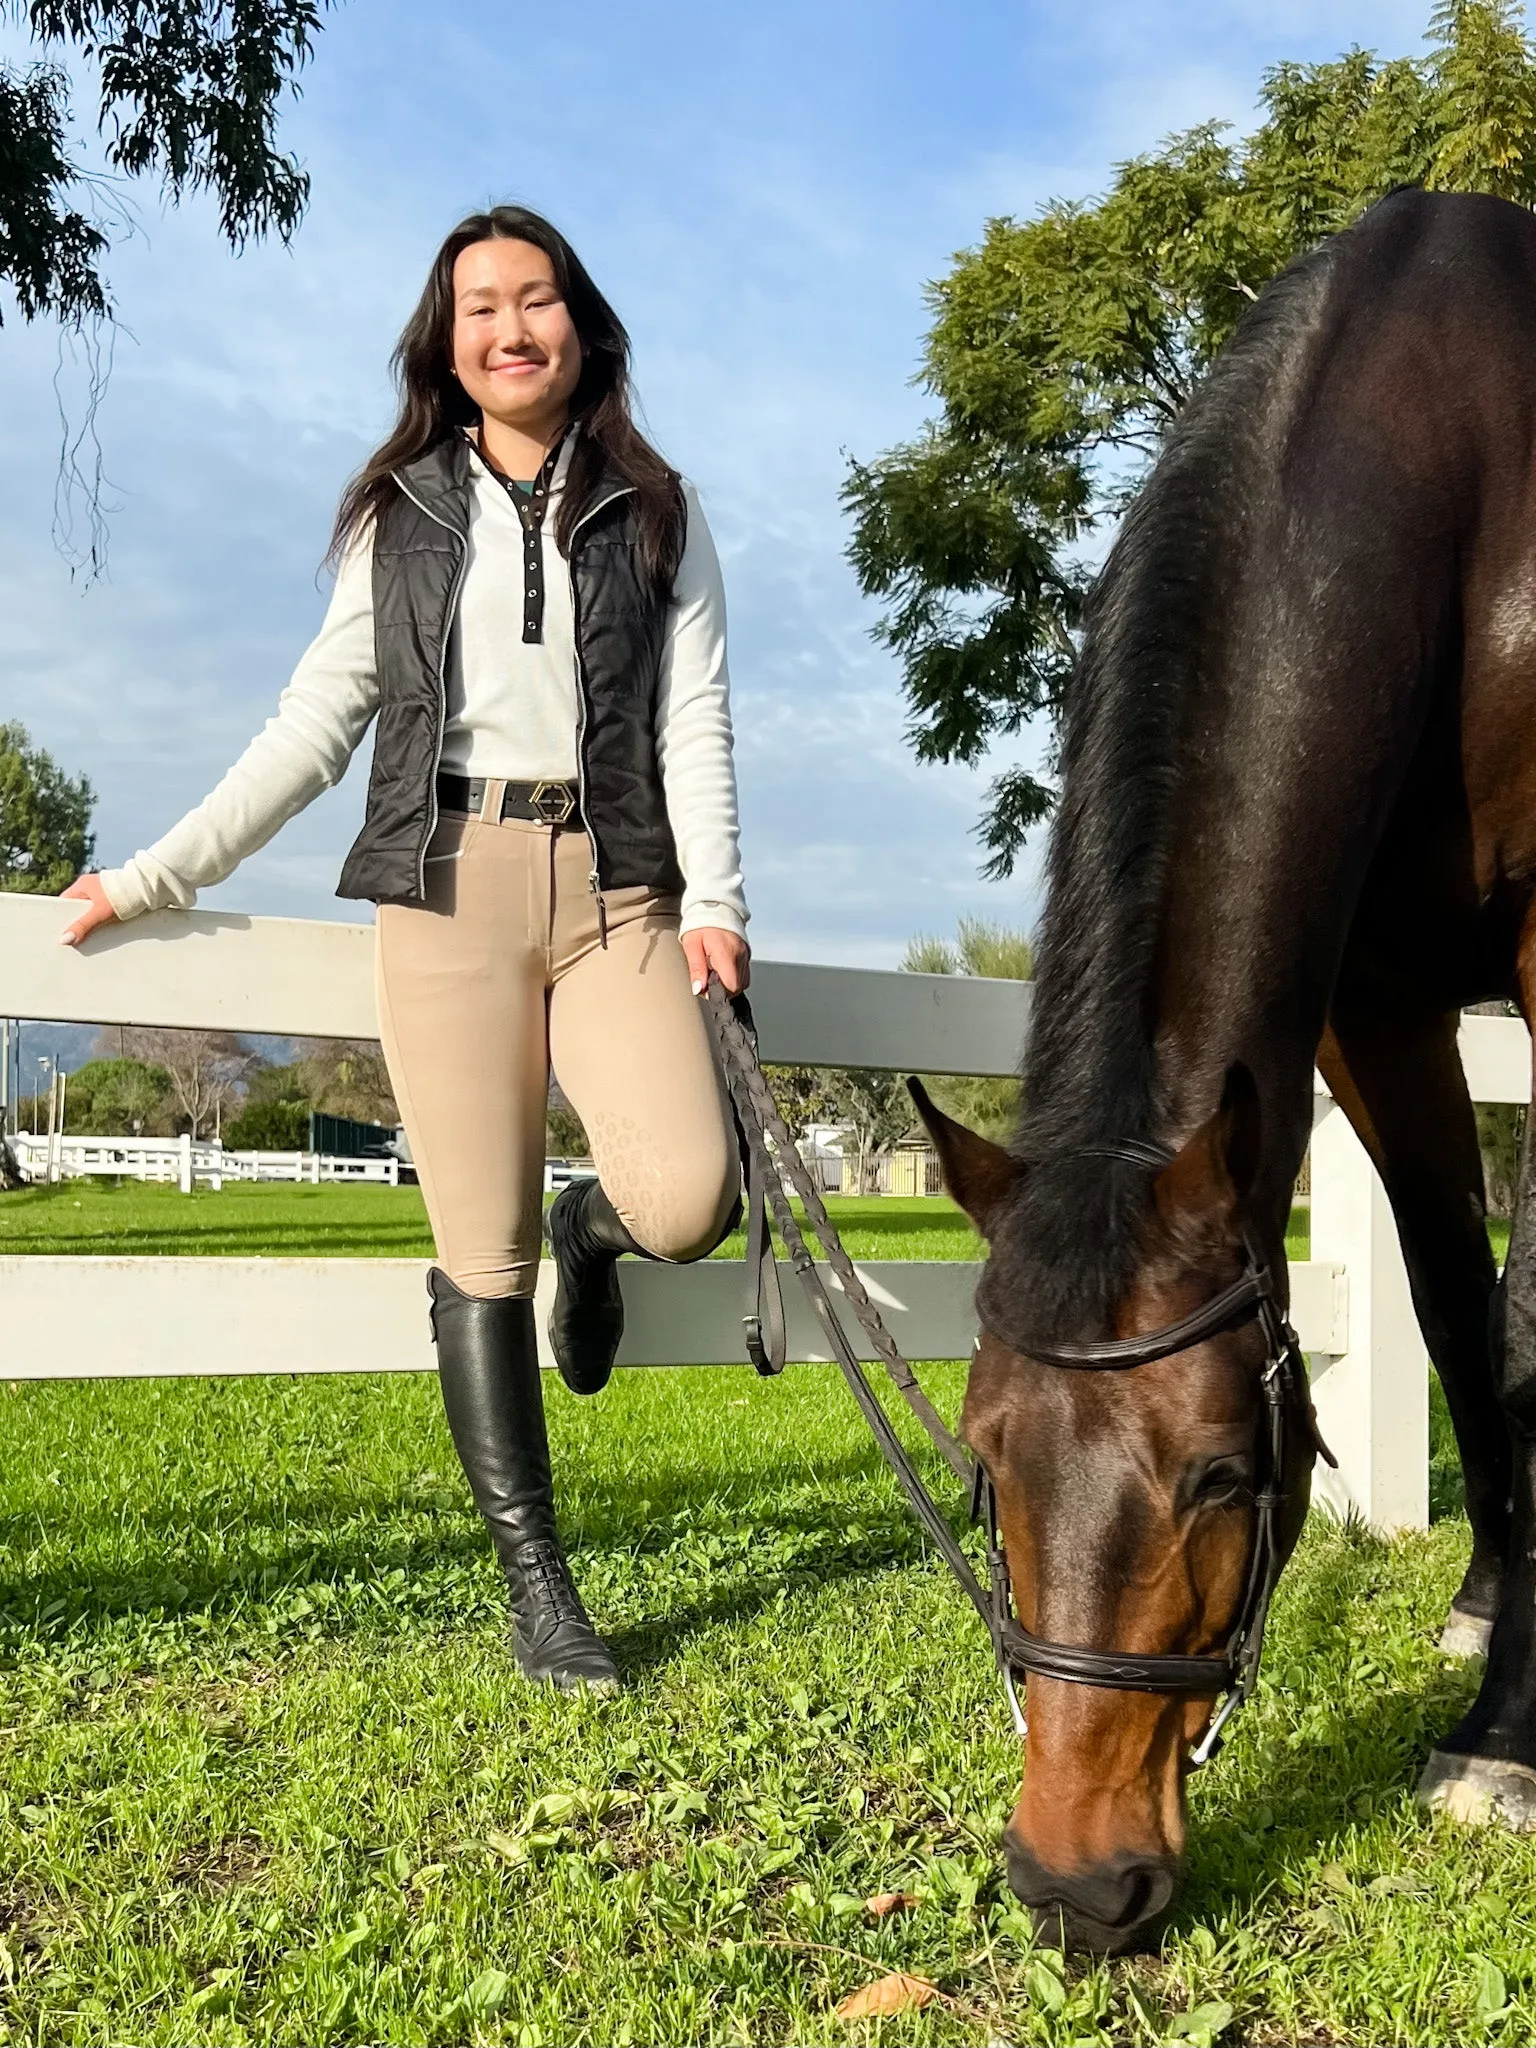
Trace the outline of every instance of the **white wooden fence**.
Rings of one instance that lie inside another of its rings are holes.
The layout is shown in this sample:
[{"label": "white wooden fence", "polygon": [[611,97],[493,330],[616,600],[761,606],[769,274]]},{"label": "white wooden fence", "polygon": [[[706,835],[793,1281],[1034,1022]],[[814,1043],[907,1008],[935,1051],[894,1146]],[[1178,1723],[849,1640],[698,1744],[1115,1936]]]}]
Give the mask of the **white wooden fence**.
[{"label": "white wooden fence", "polygon": [[399,1160],[393,1157],[354,1157],[303,1151],[227,1149],[218,1141],[193,1140],[188,1133],[175,1137],[65,1135],[56,1131],[51,1135],[16,1134],[8,1141],[28,1181],[51,1183],[78,1177],[115,1177],[177,1186],[186,1194],[200,1181],[218,1192],[226,1181],[306,1183],[316,1185],[333,1182],[399,1185]]},{"label": "white wooden fence", "polygon": [[[0,1257],[0,1376],[16,1379],[430,1368],[421,1260],[51,1257]],[[70,909],[54,899],[0,895],[0,1013],[43,1019],[210,1028],[301,1036],[376,1037],[370,927],[215,913],[161,913],[99,934],[79,954],[57,943]],[[1312,1260],[1291,1268],[1293,1317],[1311,1359],[1320,1424],[1341,1461],[1338,1475],[1320,1473],[1319,1493],[1385,1528],[1424,1525],[1428,1508],[1427,1365],[1384,1195],[1359,1142],[1319,1084],[1312,1152]],[[977,1075],[1010,1075],[1016,1068],[1030,997],[1024,984],[756,962],[752,995],[765,1058],[776,1062]],[[741,1363],[742,1267],[714,1260],[683,1270],[629,1261],[622,1269],[627,1315],[624,1364]],[[972,1343],[975,1266],[957,1262],[873,1262],[860,1268],[908,1357],[964,1357]],[[1519,1021],[1473,1016],[1463,1023],[1462,1054],[1476,1100],[1526,1102],[1530,1096],[1530,1040]],[[788,1295],[792,1358],[824,1358],[809,1318]]]}]

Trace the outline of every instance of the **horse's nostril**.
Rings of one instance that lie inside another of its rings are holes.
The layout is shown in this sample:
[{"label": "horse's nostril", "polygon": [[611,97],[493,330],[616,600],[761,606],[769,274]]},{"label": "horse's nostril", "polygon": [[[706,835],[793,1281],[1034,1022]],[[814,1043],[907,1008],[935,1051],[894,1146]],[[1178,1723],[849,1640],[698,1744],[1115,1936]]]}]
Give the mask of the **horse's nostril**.
[{"label": "horse's nostril", "polygon": [[1037,1917],[1042,1934],[1070,1948],[1112,1954],[1135,1946],[1150,1935],[1172,1901],[1178,1868],[1172,1856],[1121,1857],[1104,1864],[1069,1872],[1048,1868],[1010,1832],[1004,1837],[1010,1887]]}]

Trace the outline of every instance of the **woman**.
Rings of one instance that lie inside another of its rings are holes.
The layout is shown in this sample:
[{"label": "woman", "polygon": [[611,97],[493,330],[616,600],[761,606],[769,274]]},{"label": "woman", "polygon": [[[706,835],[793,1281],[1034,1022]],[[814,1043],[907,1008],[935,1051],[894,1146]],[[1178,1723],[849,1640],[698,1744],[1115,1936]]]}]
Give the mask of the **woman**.
[{"label": "woman", "polygon": [[549,1334],[562,1377],[579,1394],[606,1383],[623,1328],[617,1256],[692,1261],[714,1249],[738,1215],[738,1174],[730,1117],[698,997],[712,968],[733,992],[748,975],[719,565],[695,495],[638,432],[630,412],[628,335],[563,237],[533,212],[501,206],[466,220],[446,238],[394,357],[402,400],[394,431],[343,494],[332,544],[339,575],[325,621],[265,729],[205,802],[123,868],[81,878],[65,894],[87,905],[64,937],[75,944],[100,923],[168,905],[187,907],[340,776],[374,714],[379,714],[364,826],[342,869],[339,894],[377,902],[378,997],[383,1043],[437,1244],[430,1309],[447,1421],[511,1590],[516,1660],[527,1675],[560,1686],[616,1686],[619,1674],[584,1611],[558,1540],[532,1305],[539,1252],[549,1062],[588,1131],[600,1177],[564,1189],[546,1220],[558,1281]]}]

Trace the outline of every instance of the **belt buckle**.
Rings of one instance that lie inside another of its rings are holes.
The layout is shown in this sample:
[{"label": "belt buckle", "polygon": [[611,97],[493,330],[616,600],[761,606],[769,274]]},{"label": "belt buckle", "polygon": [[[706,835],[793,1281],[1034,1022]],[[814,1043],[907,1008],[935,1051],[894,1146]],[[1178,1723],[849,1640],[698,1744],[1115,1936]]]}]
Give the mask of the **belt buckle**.
[{"label": "belt buckle", "polygon": [[561,825],[569,819],[575,808],[575,800],[568,784],[557,781],[541,781],[535,785],[530,798],[530,807],[541,821],[551,825]]}]

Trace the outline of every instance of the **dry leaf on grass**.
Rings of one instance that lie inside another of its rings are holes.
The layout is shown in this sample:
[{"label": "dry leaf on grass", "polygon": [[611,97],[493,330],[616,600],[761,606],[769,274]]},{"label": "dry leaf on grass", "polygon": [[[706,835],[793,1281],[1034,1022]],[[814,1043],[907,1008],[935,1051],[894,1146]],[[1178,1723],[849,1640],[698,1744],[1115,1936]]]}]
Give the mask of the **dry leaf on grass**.
[{"label": "dry leaf on grass", "polygon": [[846,2020],[892,2015],[903,2011],[923,2009],[938,1997],[937,1989],[929,1980],[899,1972],[872,1981],[842,2000],[835,2008],[836,2017]]},{"label": "dry leaf on grass", "polygon": [[864,1910],[874,1918],[881,1919],[919,1904],[918,1894],[899,1890],[876,1894],[864,1901]]}]

